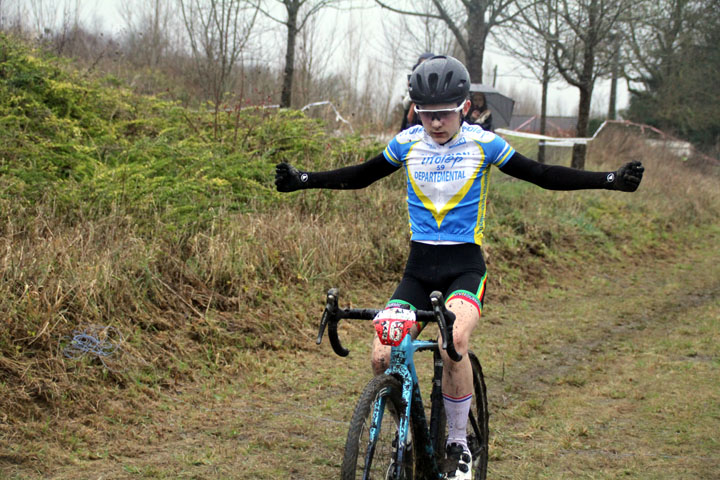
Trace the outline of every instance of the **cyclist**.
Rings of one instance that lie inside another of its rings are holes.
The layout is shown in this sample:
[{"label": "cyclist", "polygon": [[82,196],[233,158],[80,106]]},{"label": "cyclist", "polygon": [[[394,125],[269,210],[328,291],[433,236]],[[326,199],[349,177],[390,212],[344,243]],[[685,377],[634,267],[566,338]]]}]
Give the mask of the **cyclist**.
[{"label": "cyclist", "polygon": [[[310,188],[346,189],[363,188],[403,167],[407,182],[407,199],[411,231],[410,251],[404,274],[387,307],[403,306],[414,309],[430,309],[429,293],[439,289],[445,296],[448,309],[455,313],[454,338],[456,349],[463,357],[459,363],[451,361],[442,349],[444,368],[442,388],[449,432],[446,451],[459,461],[454,479],[471,479],[472,458],[466,442],[467,419],[472,397],[472,370],[467,354],[469,339],[481,316],[487,275],[481,248],[491,165],[495,165],[504,173],[551,190],[604,189],[632,192],[638,188],[644,169],[640,162],[629,162],[614,172],[594,172],[538,163],[521,155],[500,137],[462,120],[470,108],[469,98],[470,74],[461,62],[451,56],[433,56],[413,71],[409,87],[411,97],[422,124],[406,129],[395,136],[381,154],[361,164],[323,172],[303,172],[286,163],[277,164],[275,185],[281,193]],[[372,363],[375,374],[383,372],[389,361],[389,347],[383,346],[376,337],[373,346]]]}]

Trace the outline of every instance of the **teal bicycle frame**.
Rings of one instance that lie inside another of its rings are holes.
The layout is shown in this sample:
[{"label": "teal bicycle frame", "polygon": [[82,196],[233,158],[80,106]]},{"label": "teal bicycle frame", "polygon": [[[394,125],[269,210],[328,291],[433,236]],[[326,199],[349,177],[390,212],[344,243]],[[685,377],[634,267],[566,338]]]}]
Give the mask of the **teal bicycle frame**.
[{"label": "teal bicycle frame", "polygon": [[[409,429],[409,420],[412,413],[413,402],[422,406],[422,398],[417,374],[413,359],[416,351],[437,348],[437,342],[418,340],[413,340],[410,334],[407,334],[399,346],[391,348],[390,365],[384,374],[398,378],[402,384],[402,396],[406,411],[400,415],[397,444],[403,448],[397,448],[397,457],[395,463],[395,479],[400,477]],[[381,398],[375,405],[369,435],[371,444],[367,452],[365,463],[366,471],[370,471],[369,464],[373,456],[374,449],[381,427],[385,405],[385,399]],[[426,438],[431,438],[431,435],[424,409],[417,408],[413,419],[417,428],[426,433]],[[430,461],[432,471],[437,473],[437,478],[442,478],[436,459],[432,442],[425,442],[425,454]]]},{"label": "teal bicycle frame", "polygon": [[[431,414],[431,425],[428,424],[423,405],[417,373],[413,360],[415,352],[422,350],[438,350],[438,342],[413,339],[409,332],[405,330],[405,335],[397,346],[391,346],[390,365],[384,373],[398,379],[402,385],[403,412],[398,412],[399,420],[393,478],[401,478],[403,461],[409,433],[409,424],[411,417],[418,437],[412,440],[425,447],[420,454],[419,464],[423,465],[423,470],[431,478],[444,478],[437,460],[432,440],[437,441],[437,422],[432,421],[443,413],[440,410],[442,403],[433,398]],[[339,320],[345,318],[368,320],[375,318],[379,311],[374,309],[338,309],[338,291],[332,288],[328,293],[326,306],[321,322],[317,341],[320,345],[326,326],[331,344],[336,354],[343,357],[347,356],[349,351],[343,347],[339,340],[337,328]],[[451,359],[457,362],[463,358],[455,349],[453,342],[452,325],[456,316],[446,308],[441,292],[433,292],[430,297],[433,310],[414,312],[417,321],[436,322],[439,328],[442,347]],[[365,458],[365,472],[369,472],[382,424],[385,407],[385,397],[380,396],[374,404],[369,434],[369,442]],[[433,385],[433,395],[436,395],[435,390],[439,385]]]}]

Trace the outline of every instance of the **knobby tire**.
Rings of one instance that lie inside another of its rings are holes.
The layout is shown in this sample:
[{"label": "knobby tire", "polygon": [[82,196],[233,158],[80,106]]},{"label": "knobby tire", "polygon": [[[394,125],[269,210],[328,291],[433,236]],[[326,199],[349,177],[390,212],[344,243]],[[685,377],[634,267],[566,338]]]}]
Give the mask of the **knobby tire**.
[{"label": "knobby tire", "polygon": [[[387,474],[393,463],[394,450],[393,443],[396,437],[398,421],[398,412],[402,412],[402,384],[395,378],[388,375],[378,375],[367,384],[354,411],[351,421],[346,442],[341,474],[342,480],[353,480],[362,478],[366,460],[366,452],[369,445],[369,432],[372,422],[372,416],[375,403],[382,397],[386,399],[380,434],[373,454],[371,468],[366,478],[383,480],[387,478]],[[414,478],[414,463],[417,456],[415,451],[416,445],[411,441],[405,452],[405,457],[403,461],[403,479],[409,480]],[[414,438],[414,425],[410,417],[409,422],[409,437]]]},{"label": "knobby tire", "polygon": [[[481,365],[474,353],[470,351],[468,355],[472,366],[473,384],[473,397],[470,412],[475,421],[475,427],[469,417],[467,426],[468,442],[473,458],[473,480],[486,480],[487,475],[488,457],[489,423],[489,415],[487,399],[487,391]],[[442,438],[435,440],[435,450],[439,452],[438,456],[441,460],[445,455],[445,442],[447,438],[446,417],[443,405],[439,417],[439,431],[444,432]]]},{"label": "knobby tire", "polygon": [[[483,374],[480,362],[472,352],[468,352],[469,357],[472,365],[473,379],[473,399],[471,409],[471,413],[474,417],[476,424],[474,428],[469,418],[468,425],[468,444],[472,452],[473,458],[474,473],[473,480],[486,480],[488,460],[489,420],[489,415],[487,399],[487,392]],[[474,432],[476,426],[478,433]]]}]

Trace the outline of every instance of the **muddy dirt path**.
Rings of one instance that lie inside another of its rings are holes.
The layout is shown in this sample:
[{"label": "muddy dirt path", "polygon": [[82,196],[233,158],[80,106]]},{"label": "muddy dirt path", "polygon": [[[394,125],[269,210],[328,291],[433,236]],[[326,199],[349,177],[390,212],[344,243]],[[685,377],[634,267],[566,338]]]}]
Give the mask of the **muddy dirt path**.
[{"label": "muddy dirt path", "polygon": [[[483,324],[474,337],[473,348],[485,366],[491,406],[491,461],[489,478],[720,478],[720,323],[720,262],[717,237],[700,240],[690,250],[632,263],[585,266],[551,274],[547,284],[515,299],[498,302],[489,291]],[[38,453],[37,458],[64,458],[55,465],[18,463],[0,458],[1,478],[108,479],[158,478],[163,479],[337,479],[346,428],[355,401],[370,376],[367,358],[371,332],[367,327],[355,326],[342,331],[352,355],[344,360],[333,355],[328,344],[295,354],[264,352],[247,358],[247,374],[240,378],[206,378],[194,385],[178,385],[174,391],[159,393],[152,405],[142,405],[131,422],[126,415],[104,415],[105,430],[93,432],[94,442],[47,444],[47,450],[66,448],[65,455]],[[68,432],[82,430],[84,418],[67,421]],[[313,343],[315,331],[299,332]],[[84,422],[97,430],[98,419]]]}]

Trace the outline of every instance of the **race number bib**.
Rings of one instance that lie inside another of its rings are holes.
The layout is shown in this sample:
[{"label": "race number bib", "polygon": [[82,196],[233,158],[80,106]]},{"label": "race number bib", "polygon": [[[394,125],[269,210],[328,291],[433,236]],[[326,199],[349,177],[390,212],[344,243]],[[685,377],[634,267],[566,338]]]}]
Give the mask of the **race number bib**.
[{"label": "race number bib", "polygon": [[388,308],[378,313],[373,321],[377,335],[382,344],[392,346],[398,346],[406,336],[417,323],[415,312],[411,310],[398,308]]}]

